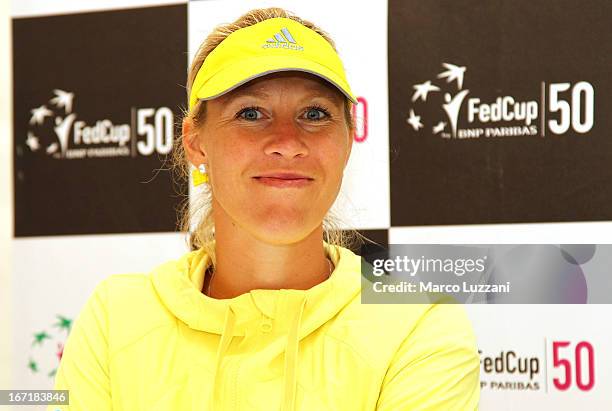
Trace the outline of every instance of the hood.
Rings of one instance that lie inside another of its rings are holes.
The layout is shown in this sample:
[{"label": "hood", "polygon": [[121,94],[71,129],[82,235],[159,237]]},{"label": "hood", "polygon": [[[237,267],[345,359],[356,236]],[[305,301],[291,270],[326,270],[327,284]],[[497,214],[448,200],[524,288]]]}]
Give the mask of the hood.
[{"label": "hood", "polygon": [[221,335],[217,350],[210,409],[214,410],[218,372],[222,359],[234,336],[245,336],[249,331],[247,325],[264,315],[272,321],[276,329],[283,331],[286,335],[283,398],[281,403],[283,411],[293,410],[295,402],[299,341],[330,320],[360,292],[361,282],[361,258],[348,249],[323,242],[326,254],[334,264],[334,270],[328,279],[307,290],[282,289],[278,290],[256,289],[230,299],[215,299],[207,296],[201,292],[204,280],[204,274],[211,262],[210,257],[201,249],[187,253],[180,258],[161,265],[152,272],[152,282],[163,304],[180,320],[193,329]]}]

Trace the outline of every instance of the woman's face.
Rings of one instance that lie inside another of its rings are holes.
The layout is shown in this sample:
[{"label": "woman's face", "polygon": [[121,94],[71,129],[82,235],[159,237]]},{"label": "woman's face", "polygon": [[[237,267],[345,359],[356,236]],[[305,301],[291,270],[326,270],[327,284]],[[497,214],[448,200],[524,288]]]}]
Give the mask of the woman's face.
[{"label": "woman's face", "polygon": [[262,241],[275,244],[288,244],[302,240],[318,227],[335,200],[340,189],[343,174],[353,143],[344,115],[344,96],[332,85],[316,76],[299,72],[280,72],[256,79],[222,96],[207,102],[206,119],[193,147],[185,147],[189,159],[195,165],[206,163],[212,187],[214,219],[218,227],[220,222],[237,225]]}]

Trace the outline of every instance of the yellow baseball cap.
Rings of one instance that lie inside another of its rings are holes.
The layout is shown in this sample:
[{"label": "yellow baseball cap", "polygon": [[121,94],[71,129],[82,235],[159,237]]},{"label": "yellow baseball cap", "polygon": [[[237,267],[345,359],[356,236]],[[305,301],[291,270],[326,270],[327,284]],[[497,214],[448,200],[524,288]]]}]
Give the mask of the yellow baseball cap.
[{"label": "yellow baseball cap", "polygon": [[198,100],[210,100],[222,95],[253,79],[272,73],[284,71],[299,71],[314,74],[333,84],[353,103],[357,105],[357,99],[352,93],[346,78],[342,62],[333,48],[321,35],[290,18],[272,18],[235,31],[225,39],[208,55],[198,72],[192,86],[189,101],[189,111],[193,109]]}]

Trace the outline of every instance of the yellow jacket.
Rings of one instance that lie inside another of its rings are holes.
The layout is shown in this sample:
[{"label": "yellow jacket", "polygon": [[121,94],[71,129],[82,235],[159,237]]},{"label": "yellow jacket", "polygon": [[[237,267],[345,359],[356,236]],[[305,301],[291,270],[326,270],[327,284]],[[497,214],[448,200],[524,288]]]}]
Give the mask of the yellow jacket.
[{"label": "yellow jacket", "polygon": [[361,258],[347,249],[323,243],[336,268],[330,278],[308,290],[254,290],[231,299],[219,300],[208,297],[201,292],[204,272],[211,259],[201,250],[187,253],[179,259],[161,265],[148,274],[112,275],[100,283],[75,321],[65,347],[56,378],[55,389],[69,389],[70,406],[50,406],[47,410],[123,410],[127,411],[186,410],[351,410],[477,410],[479,398],[479,358],[471,325],[462,306],[457,304],[360,304]]}]

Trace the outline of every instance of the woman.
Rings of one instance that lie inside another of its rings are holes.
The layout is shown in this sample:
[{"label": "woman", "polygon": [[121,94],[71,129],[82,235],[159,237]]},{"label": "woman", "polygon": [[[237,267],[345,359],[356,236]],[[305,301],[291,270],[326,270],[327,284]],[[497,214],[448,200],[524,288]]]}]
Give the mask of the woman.
[{"label": "woman", "polygon": [[317,27],[278,8],[251,11],[231,24],[217,27],[200,48],[191,67],[188,81],[189,111],[183,122],[183,149],[189,163],[195,166],[194,185],[203,186],[211,205],[194,232],[191,252],[144,275],[114,275],[100,283],[77,319],[65,347],[54,388],[70,390],[70,409],[85,410],[414,410],[473,410],[478,406],[479,362],[472,330],[461,305],[361,305],[360,300],[360,258],[341,245],[343,239],[323,230],[324,220],[337,195],[352,146],[351,104],[356,104],[332,41]]}]

